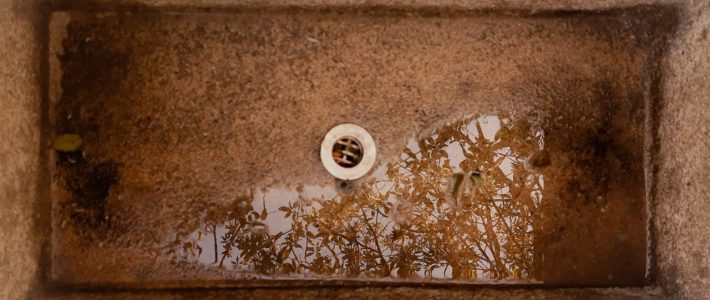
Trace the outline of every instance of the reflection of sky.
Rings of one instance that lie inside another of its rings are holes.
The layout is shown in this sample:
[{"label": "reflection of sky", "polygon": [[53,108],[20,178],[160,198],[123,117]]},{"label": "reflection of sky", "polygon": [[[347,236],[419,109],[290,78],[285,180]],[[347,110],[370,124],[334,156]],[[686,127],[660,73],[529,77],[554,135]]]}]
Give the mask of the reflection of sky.
[{"label": "reflection of sky", "polygon": [[[479,123],[478,123],[481,127],[484,138],[490,141],[494,141],[495,135],[501,127],[501,123],[500,119],[496,116],[484,116],[479,118],[478,119]],[[476,122],[468,122],[467,129],[469,133],[473,134],[474,137],[478,135],[476,127]]]},{"label": "reflection of sky", "polygon": [[[285,213],[278,208],[293,203],[310,199],[321,199],[335,201],[341,201],[338,191],[332,186],[303,185],[299,187],[273,187],[255,192],[252,204],[254,210],[260,213],[265,206],[268,216],[264,222],[268,233],[272,235],[292,230],[291,218],[285,218]],[[196,242],[203,251],[196,260],[204,264],[213,264],[221,259],[224,248],[220,240],[227,232],[225,224],[216,225],[217,245],[214,244],[212,232],[208,232]],[[501,120],[495,116],[484,116],[465,124],[464,132],[474,142],[479,134],[476,126],[477,120],[484,138],[491,142],[495,142],[495,135],[501,127]],[[370,191],[376,194],[384,194],[395,187],[394,182],[388,180],[386,172],[386,165],[381,165],[372,172],[371,176],[375,181],[370,187]],[[453,172],[464,172],[459,165],[466,160],[461,143],[450,143],[443,148],[448,153],[448,160]],[[498,167],[508,179],[513,179],[513,167],[514,159],[520,159],[510,154],[510,148],[505,147],[497,151],[495,159],[505,155]],[[434,278],[452,278],[452,267],[424,267],[432,270],[430,275]],[[397,216],[397,210],[393,209],[389,216],[383,216],[377,221],[381,224],[395,224],[392,220],[402,216]],[[407,146],[417,158],[421,157],[417,139],[409,139]],[[495,193],[502,199],[511,192],[509,187],[504,186]],[[482,244],[482,253],[493,258],[493,253],[491,249]],[[380,236],[392,234],[393,226],[385,226]],[[534,191],[532,196],[536,203],[540,202],[542,195],[540,191]],[[293,248],[294,253],[305,260],[304,245],[304,249]],[[387,201],[395,205],[402,201],[390,194]],[[475,226],[479,232],[483,233],[487,230],[483,224],[477,222]],[[238,249],[232,249],[232,259],[240,254]],[[421,268],[417,273],[420,277],[425,277],[425,270]],[[385,255],[393,254],[389,249],[382,249]],[[192,236],[196,239],[200,236],[197,230]],[[508,237],[500,236],[501,242],[505,242]],[[214,247],[217,247],[218,258],[215,258]],[[493,206],[492,213],[497,214],[497,207]],[[285,239],[285,235],[276,243],[279,244]],[[539,183],[542,187],[542,176],[539,176]],[[503,250],[500,257],[504,258],[506,254]],[[315,229],[311,227],[307,229],[315,233]],[[231,267],[231,264],[225,262],[225,267]],[[479,276],[484,276],[483,272],[479,271]],[[399,171],[409,172],[400,168]],[[532,227],[527,228],[532,233]],[[405,155],[400,159],[407,159]],[[509,219],[504,222],[513,222]],[[330,254],[324,251],[324,255]],[[508,120],[503,121],[506,125]],[[443,160],[438,163],[443,164]]]},{"label": "reflection of sky", "polygon": [[[501,120],[496,116],[483,116],[476,119],[481,129],[484,138],[492,142],[495,140],[495,135],[501,127]],[[452,172],[465,172],[460,168],[460,164],[466,159],[460,144],[456,143],[451,143],[443,148],[447,153],[450,164],[453,168]],[[471,140],[474,140],[479,134],[476,126],[476,122],[469,122],[466,127],[466,133]],[[510,178],[512,179],[512,164],[507,158],[500,166],[504,173],[505,174],[511,174]],[[410,149],[416,154],[420,152],[418,141],[415,137],[408,141],[407,146]],[[381,173],[374,173],[376,178],[384,178],[384,168]]]}]

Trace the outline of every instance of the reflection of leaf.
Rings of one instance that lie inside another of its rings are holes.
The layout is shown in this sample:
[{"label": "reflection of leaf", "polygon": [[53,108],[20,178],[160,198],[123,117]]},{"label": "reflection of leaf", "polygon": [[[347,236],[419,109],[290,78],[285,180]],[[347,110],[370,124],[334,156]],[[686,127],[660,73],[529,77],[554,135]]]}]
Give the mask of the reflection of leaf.
[{"label": "reflection of leaf", "polygon": [[[288,230],[271,235],[266,228],[268,213],[263,198],[261,210],[252,206],[253,194],[248,204],[229,212],[230,220],[223,225],[226,231],[221,239],[223,248],[221,266],[226,258],[237,257],[229,262],[236,268],[264,274],[314,273],[327,275],[395,277],[408,278],[417,276],[434,277],[450,277],[469,280],[485,277],[498,279],[511,278],[530,279],[533,269],[533,216],[540,201],[542,177],[522,165],[525,159],[538,148],[542,135],[535,135],[526,122],[502,122],[494,140],[485,139],[482,135],[484,128],[476,118],[454,122],[441,128],[431,137],[422,139],[415,145],[402,151],[402,160],[388,163],[385,167],[384,177],[364,184],[362,188],[350,194],[342,194],[334,201],[319,197],[304,199],[302,185],[295,186],[300,200],[277,209],[285,216],[278,222],[286,222]],[[458,166],[463,172],[452,174],[451,162],[462,160]],[[512,179],[508,178],[501,168],[513,173]],[[260,227],[260,234],[252,234]],[[451,149],[463,154],[454,154]]]},{"label": "reflection of leaf", "polygon": [[283,262],[287,257],[288,255],[289,247],[282,247],[280,251],[278,252],[278,256],[279,260]]},{"label": "reflection of leaf", "polygon": [[483,185],[484,180],[481,174],[477,171],[472,171],[474,172],[471,172],[469,177],[473,185],[473,187],[476,187],[477,188]]},{"label": "reflection of leaf", "polygon": [[455,173],[457,174],[452,174],[449,178],[447,193],[447,198],[449,202],[454,204],[455,206],[457,203],[457,198],[459,194],[459,191],[464,180],[463,181],[464,174],[460,173]]},{"label": "reflection of leaf", "polygon": [[263,204],[263,208],[260,215],[260,219],[262,220],[266,220],[267,216],[268,218],[268,213],[266,209],[265,202],[265,200],[262,200]]},{"label": "reflection of leaf", "polygon": [[409,148],[405,148],[403,152],[405,154],[410,158],[416,159],[416,157],[415,155]]}]

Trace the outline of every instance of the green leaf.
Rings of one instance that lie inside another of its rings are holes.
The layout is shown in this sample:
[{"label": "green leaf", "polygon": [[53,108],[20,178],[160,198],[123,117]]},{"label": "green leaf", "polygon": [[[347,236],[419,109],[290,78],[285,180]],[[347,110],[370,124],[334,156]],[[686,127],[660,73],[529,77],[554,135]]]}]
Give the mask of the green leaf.
[{"label": "green leaf", "polygon": [[52,148],[58,151],[63,152],[72,152],[78,150],[81,146],[83,142],[82,138],[76,134],[63,134],[56,137],[52,144]]}]

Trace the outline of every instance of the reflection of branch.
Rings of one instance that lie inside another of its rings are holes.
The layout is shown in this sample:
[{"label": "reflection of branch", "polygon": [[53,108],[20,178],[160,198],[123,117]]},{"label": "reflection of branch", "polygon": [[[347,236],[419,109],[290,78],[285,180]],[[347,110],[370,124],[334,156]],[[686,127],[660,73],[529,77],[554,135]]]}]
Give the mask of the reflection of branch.
[{"label": "reflection of branch", "polygon": [[357,238],[353,238],[349,237],[337,232],[335,232],[328,227],[324,224],[322,223],[318,223],[319,227],[325,228],[327,232],[336,236],[338,236],[346,240],[352,244],[357,244],[357,245],[366,249],[373,252],[377,252],[378,251],[358,241]]},{"label": "reflection of branch", "polygon": [[216,227],[217,225],[213,223],[214,224],[207,224],[205,227],[207,231],[212,233],[213,238],[214,252],[214,263],[216,264],[218,261],[218,247],[217,240]]},{"label": "reflection of branch", "polygon": [[[321,199],[320,206],[288,206],[288,214],[293,209],[292,218],[284,217],[284,221],[291,229],[277,234],[252,237],[246,220],[238,218],[228,221],[227,231],[222,238],[224,252],[218,260],[217,224],[209,224],[215,246],[215,261],[221,268],[231,255],[237,256],[236,264],[253,266],[255,272],[300,272],[301,268],[323,274],[347,274],[354,277],[363,270],[389,276],[395,271],[399,277],[409,276],[423,268],[428,276],[433,276],[433,270],[449,272],[445,277],[470,278],[482,274],[499,279],[509,275],[508,267],[520,267],[520,274],[532,274],[530,262],[533,243],[528,237],[527,228],[534,224],[535,209],[541,195],[524,195],[519,192],[542,190],[541,178],[525,169],[517,167],[528,144],[527,133],[508,130],[491,142],[483,136],[481,125],[471,126],[477,119],[467,119],[440,131],[442,137],[423,141],[415,154],[411,149],[403,151],[412,155],[388,165],[384,177],[368,183],[357,193],[337,195],[339,201],[331,205]],[[440,180],[450,173],[449,150],[458,151],[457,146],[461,148],[461,168],[480,168],[489,178],[462,207],[449,207],[444,200],[446,192]],[[395,201],[408,201],[413,208],[405,214],[406,224],[398,224],[391,205]],[[514,177],[511,181],[499,166],[512,161]],[[250,206],[244,213],[258,215]],[[267,213],[262,196],[262,214]],[[512,126],[501,121],[501,126]],[[290,263],[295,269],[286,268]],[[519,191],[514,196],[510,191]]]},{"label": "reflection of branch", "polygon": [[495,270],[496,278],[501,278],[505,272],[505,267],[501,261],[500,254],[500,244],[496,234],[493,228],[493,222],[490,209],[486,205],[485,216],[487,221],[484,225],[488,239],[492,244],[491,251],[492,249],[493,256],[495,263]]},{"label": "reflection of branch", "polygon": [[236,229],[233,234],[231,234],[230,238],[225,244],[223,254],[218,266],[222,269],[224,261],[227,257],[227,256],[231,255],[232,244],[237,240],[235,239],[239,236],[237,234],[241,231],[242,227],[241,223],[237,222],[238,226]]},{"label": "reflection of branch", "polygon": [[340,261],[337,254],[335,253],[334,249],[330,247],[330,243],[322,243],[326,248],[331,253],[335,260],[335,264],[340,265]]},{"label": "reflection of branch", "polygon": [[515,238],[515,234],[509,223],[504,219],[501,220],[501,218],[499,215],[498,220],[499,220],[498,224],[502,223],[506,230],[509,237],[514,237],[507,240],[508,245],[509,244],[513,243],[513,246],[521,250],[521,252],[524,248],[522,244],[521,246],[521,242],[520,239]]},{"label": "reflection of branch", "polygon": [[391,272],[389,269],[389,267],[380,247],[379,242],[378,236],[379,237],[369,222],[369,220],[366,215],[365,211],[361,207],[361,212],[363,216],[365,223],[367,227],[371,232],[377,249],[377,253],[379,256],[381,260],[381,264],[383,265],[385,273],[388,277]]}]

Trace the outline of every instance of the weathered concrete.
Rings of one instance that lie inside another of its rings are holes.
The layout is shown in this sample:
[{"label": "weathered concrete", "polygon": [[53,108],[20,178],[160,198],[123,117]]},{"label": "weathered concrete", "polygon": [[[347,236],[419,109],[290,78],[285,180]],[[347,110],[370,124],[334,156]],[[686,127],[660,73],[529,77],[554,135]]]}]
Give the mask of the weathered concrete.
[{"label": "weathered concrete", "polygon": [[663,96],[661,100],[659,140],[659,170],[657,177],[655,217],[654,222],[659,283],[670,294],[689,299],[706,299],[710,297],[710,204],[710,84],[710,1],[691,2],[684,17],[685,25],[678,31],[679,35],[665,60],[665,74],[663,78]]},{"label": "weathered concrete", "polygon": [[[56,291],[46,287],[44,296],[62,299],[94,298],[99,299],[122,299],[129,296],[150,299],[174,298],[229,297],[261,298],[282,296],[311,298],[356,296],[374,298],[386,294],[396,297],[466,298],[475,296],[485,299],[507,298],[534,299],[610,298],[615,299],[644,299],[661,297],[660,293],[670,298],[704,299],[710,297],[710,233],[710,219],[706,216],[710,208],[710,150],[710,89],[707,85],[710,80],[710,33],[710,1],[663,1],[676,3],[682,7],[681,24],[663,63],[664,74],[661,79],[662,105],[658,113],[658,159],[659,165],[654,203],[652,207],[654,240],[657,265],[656,270],[657,288],[635,289],[507,290],[442,290],[411,288],[369,288],[363,289],[210,291],[116,292],[103,291],[88,294]],[[40,220],[48,216],[47,198],[38,193],[40,151],[41,81],[41,52],[43,25],[39,8],[35,1],[12,0],[0,8],[0,67],[0,104],[0,138],[4,141],[0,146],[0,200],[4,209],[0,212],[0,269],[0,298],[16,299],[26,297],[41,284],[42,247],[44,238],[48,237],[48,229]],[[521,1],[513,2],[491,0],[487,1],[450,1],[442,4],[475,8],[580,8],[589,9],[646,4],[651,1]],[[133,1],[90,1],[94,7],[110,4],[140,4],[165,8],[176,7],[254,5],[254,1],[201,0],[139,0]],[[386,1],[380,2],[396,5],[432,5],[433,1]],[[288,4],[319,5],[324,1],[289,1]],[[259,6],[277,3],[260,1]],[[76,0],[75,5],[90,3]],[[338,2],[346,5],[354,2]]]},{"label": "weathered concrete", "polygon": [[[51,103],[57,133],[74,132],[86,139],[81,162],[58,159],[53,192],[52,279],[63,283],[105,285],[170,280],[209,282],[225,278],[225,274],[209,275],[168,262],[169,255],[143,250],[167,246],[162,239],[178,231],[181,246],[202,223],[215,223],[222,212],[235,210],[235,205],[250,189],[283,185],[333,186],[333,179],[322,169],[316,150],[325,129],[346,120],[368,128],[375,137],[381,164],[397,161],[408,140],[435,124],[465,115],[506,113],[546,132],[545,147],[556,162],[547,170],[540,215],[569,217],[529,218],[545,230],[536,235],[540,278],[545,284],[638,286],[644,284],[646,231],[643,179],[644,92],[647,79],[658,72],[647,67],[659,53],[646,54],[674,23],[674,17],[657,25],[642,19],[655,11],[610,15],[584,15],[533,18],[473,14],[433,16],[384,15],[373,11],[351,12],[287,11],[174,15],[139,13],[130,16],[79,14],[68,24],[61,64],[62,95]],[[590,203],[596,198],[604,199],[604,208]],[[599,134],[614,142],[598,141]],[[265,199],[270,204],[285,199]],[[61,80],[50,75],[50,83]],[[90,192],[97,186],[107,190]],[[640,43],[642,36],[654,37]],[[300,277],[287,271],[282,275]]]},{"label": "weathered concrete", "polygon": [[41,19],[37,1],[0,1],[0,141],[0,207],[0,283],[0,299],[14,299],[19,298],[36,288],[41,277],[39,273],[40,249],[49,230],[37,227],[37,218],[48,216],[39,208],[37,188],[40,136],[40,101],[41,97],[40,70],[41,44]]},{"label": "weathered concrete", "polygon": [[391,288],[354,288],[287,289],[223,290],[211,291],[207,290],[179,291],[125,292],[106,293],[102,292],[81,293],[77,292],[64,293],[60,295],[52,295],[51,299],[65,300],[82,299],[155,299],[214,299],[266,299],[270,298],[281,299],[422,299],[451,299],[460,300],[471,299],[495,299],[528,300],[550,299],[559,300],[573,299],[590,300],[594,299],[631,300],[639,300],[654,299],[662,297],[658,289],[608,289],[526,290],[522,289],[500,290],[483,288],[479,289],[443,289],[395,287]]}]

